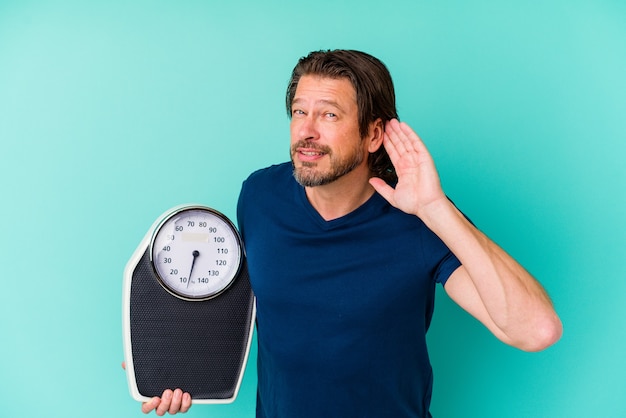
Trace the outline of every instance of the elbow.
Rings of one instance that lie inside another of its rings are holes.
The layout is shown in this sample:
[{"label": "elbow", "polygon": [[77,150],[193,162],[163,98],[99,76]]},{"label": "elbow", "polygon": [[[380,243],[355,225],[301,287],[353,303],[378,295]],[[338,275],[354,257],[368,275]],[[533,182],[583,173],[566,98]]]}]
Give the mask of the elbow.
[{"label": "elbow", "polygon": [[536,324],[531,334],[530,338],[525,339],[525,341],[518,345],[518,348],[524,351],[531,352],[538,352],[546,349],[559,341],[562,335],[563,331],[562,323],[557,315],[555,314],[548,318],[545,318]]}]

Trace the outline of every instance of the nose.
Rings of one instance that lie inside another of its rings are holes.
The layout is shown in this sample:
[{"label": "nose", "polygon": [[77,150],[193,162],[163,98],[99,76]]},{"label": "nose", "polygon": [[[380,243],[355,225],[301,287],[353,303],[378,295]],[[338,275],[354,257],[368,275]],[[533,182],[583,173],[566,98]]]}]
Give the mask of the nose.
[{"label": "nose", "polygon": [[292,138],[298,140],[315,140],[319,138],[319,134],[315,120],[310,113],[306,115],[296,118],[291,119]]}]

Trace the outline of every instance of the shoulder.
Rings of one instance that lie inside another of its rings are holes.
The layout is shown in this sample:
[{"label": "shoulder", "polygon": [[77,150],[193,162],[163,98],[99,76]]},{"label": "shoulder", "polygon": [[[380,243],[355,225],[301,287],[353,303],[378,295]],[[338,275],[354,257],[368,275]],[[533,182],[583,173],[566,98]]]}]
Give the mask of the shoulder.
[{"label": "shoulder", "polygon": [[284,163],[272,165],[255,171],[248,176],[243,182],[240,194],[239,200],[249,202],[253,201],[258,203],[259,200],[277,199],[277,194],[281,194],[292,188],[295,181],[292,174],[292,165],[289,161]]},{"label": "shoulder", "polygon": [[289,181],[292,177],[292,165],[288,162],[273,165],[257,170],[250,174],[244,182],[244,186],[262,184]]},{"label": "shoulder", "polygon": [[246,240],[249,236],[250,225],[264,226],[270,224],[270,219],[279,215],[284,217],[284,213],[292,213],[296,211],[292,208],[297,204],[298,184],[292,176],[292,163],[286,163],[278,164],[257,170],[250,174],[247,179],[243,181],[237,204],[237,215],[239,227]]}]

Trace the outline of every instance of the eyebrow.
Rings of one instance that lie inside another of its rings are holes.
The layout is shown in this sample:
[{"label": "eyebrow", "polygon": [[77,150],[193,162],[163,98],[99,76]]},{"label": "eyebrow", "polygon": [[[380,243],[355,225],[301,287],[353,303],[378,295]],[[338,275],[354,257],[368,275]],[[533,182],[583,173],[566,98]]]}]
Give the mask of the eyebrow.
[{"label": "eyebrow", "polygon": [[[318,104],[325,105],[329,105],[343,111],[344,109],[340,106],[338,102],[333,100],[322,99],[320,100],[316,100],[313,105],[320,105]],[[299,98],[295,98],[292,102],[292,106],[304,101],[304,100]]]}]

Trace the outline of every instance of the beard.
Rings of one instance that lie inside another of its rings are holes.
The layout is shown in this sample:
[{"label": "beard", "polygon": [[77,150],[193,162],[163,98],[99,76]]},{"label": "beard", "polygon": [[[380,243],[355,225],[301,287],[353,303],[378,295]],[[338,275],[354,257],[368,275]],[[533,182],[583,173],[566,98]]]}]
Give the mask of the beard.
[{"label": "beard", "polygon": [[[351,172],[363,162],[364,156],[359,147],[355,147],[351,153],[342,158],[335,157],[331,149],[327,147],[304,141],[300,141],[291,147],[291,158],[293,169],[293,175],[297,182],[304,187],[313,187],[326,185]],[[300,147],[317,150],[324,153],[330,160],[330,168],[324,172],[317,169],[318,164],[310,162],[301,162],[299,167],[295,166],[294,157],[296,150]]]}]

